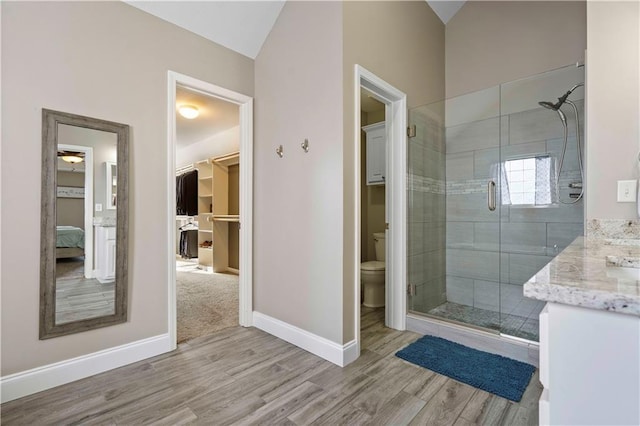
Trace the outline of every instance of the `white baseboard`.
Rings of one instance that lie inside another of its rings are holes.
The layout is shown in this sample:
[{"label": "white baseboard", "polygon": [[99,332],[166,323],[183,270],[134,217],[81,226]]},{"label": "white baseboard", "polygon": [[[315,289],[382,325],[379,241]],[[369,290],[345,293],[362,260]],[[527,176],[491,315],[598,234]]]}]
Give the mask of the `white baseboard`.
[{"label": "white baseboard", "polygon": [[358,346],[355,340],[351,341],[344,345],[339,344],[274,318],[255,311],[253,313],[253,325],[257,328],[299,347],[339,366],[342,367],[354,361],[359,355],[358,350]]},{"label": "white baseboard", "polygon": [[168,334],[161,335],[118,346],[56,363],[13,374],[0,378],[0,399],[2,403],[16,399],[113,369],[171,351],[171,342]]}]

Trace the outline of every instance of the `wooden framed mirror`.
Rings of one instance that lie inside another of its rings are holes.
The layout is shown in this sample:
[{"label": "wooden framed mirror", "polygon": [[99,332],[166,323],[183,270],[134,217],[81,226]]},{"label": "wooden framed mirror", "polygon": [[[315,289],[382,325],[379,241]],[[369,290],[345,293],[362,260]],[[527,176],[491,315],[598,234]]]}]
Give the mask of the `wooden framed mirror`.
[{"label": "wooden framed mirror", "polygon": [[40,340],[99,328],[127,321],[128,267],[128,157],[129,129],[128,125],[73,114],[43,109],[42,121],[42,192],[40,286]]}]

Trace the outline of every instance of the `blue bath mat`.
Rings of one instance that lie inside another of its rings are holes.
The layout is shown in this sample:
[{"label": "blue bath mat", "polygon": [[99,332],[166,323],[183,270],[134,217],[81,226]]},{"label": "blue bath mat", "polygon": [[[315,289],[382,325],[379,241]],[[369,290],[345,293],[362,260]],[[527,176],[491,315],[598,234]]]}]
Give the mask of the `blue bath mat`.
[{"label": "blue bath mat", "polygon": [[535,370],[533,366],[516,360],[470,348],[441,338],[430,336],[425,336],[396,353],[398,357],[415,364],[515,402],[519,402]]}]

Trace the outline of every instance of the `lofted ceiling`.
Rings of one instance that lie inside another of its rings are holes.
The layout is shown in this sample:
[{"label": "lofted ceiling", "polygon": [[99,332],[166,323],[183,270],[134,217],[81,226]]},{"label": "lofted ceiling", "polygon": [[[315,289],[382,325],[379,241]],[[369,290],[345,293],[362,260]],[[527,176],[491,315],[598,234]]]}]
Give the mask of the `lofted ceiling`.
[{"label": "lofted ceiling", "polygon": [[[250,58],[255,59],[285,4],[285,0],[245,1],[137,1],[123,0],[128,4],[219,44]],[[202,141],[216,134],[238,125],[239,121],[239,113],[237,105],[184,88],[179,87],[176,94],[177,100],[176,108],[182,104],[195,105],[200,111],[200,116],[193,120],[188,120],[176,113],[177,148],[183,148],[194,143]],[[446,0],[428,0],[426,1],[445,25],[464,4],[466,1]],[[385,106],[363,92],[362,105],[364,111],[381,109]]]},{"label": "lofted ceiling", "polygon": [[124,1],[128,4],[237,52],[250,58],[255,59],[274,24],[285,2],[284,0],[253,1]]},{"label": "lofted ceiling", "polygon": [[[219,44],[250,58],[255,59],[285,4],[285,0],[245,1],[144,1],[136,1],[124,0],[128,4]],[[445,25],[464,4],[466,1],[448,0],[427,0],[427,2]]]},{"label": "lofted ceiling", "polygon": [[445,25],[449,22],[449,21],[460,9],[464,5],[466,1],[450,0],[426,0],[429,5],[432,9]]}]

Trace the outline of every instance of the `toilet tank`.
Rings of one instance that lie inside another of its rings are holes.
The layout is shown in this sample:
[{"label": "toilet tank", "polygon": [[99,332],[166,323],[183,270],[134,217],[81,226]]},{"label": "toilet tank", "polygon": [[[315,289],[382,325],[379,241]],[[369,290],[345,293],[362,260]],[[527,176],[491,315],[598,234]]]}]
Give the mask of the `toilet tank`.
[{"label": "toilet tank", "polygon": [[385,249],[385,232],[380,232],[378,233],[373,233],[375,250],[376,258],[377,261],[385,261],[386,256]]}]

